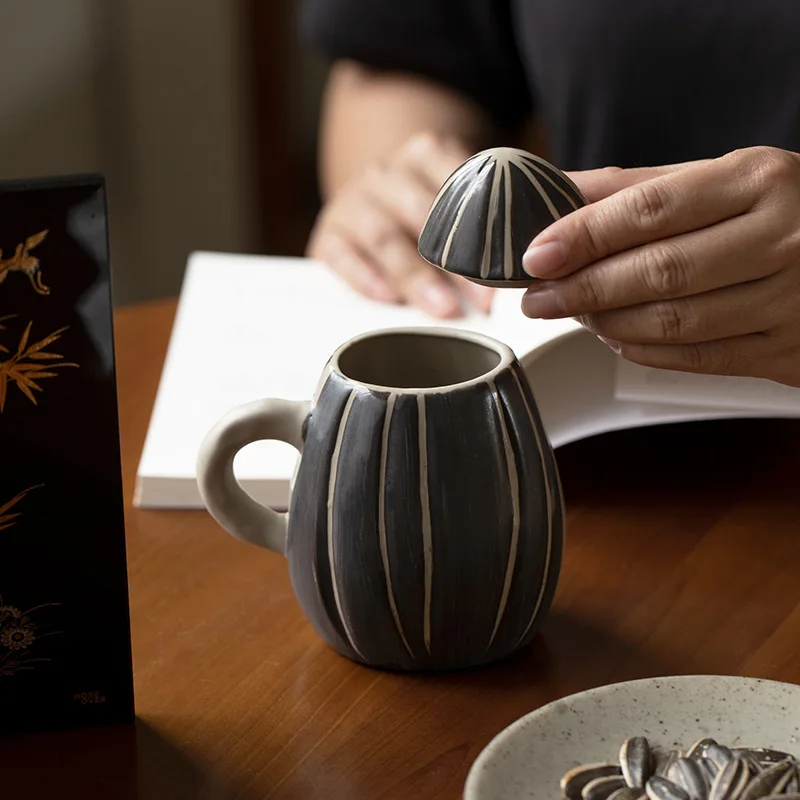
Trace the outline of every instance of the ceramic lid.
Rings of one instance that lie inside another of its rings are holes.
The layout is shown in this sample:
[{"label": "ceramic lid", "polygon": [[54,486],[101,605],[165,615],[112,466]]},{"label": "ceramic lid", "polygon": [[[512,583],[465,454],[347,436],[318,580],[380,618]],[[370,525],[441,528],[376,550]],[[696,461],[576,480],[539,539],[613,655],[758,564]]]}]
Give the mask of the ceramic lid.
[{"label": "ceramic lid", "polygon": [[560,170],[548,162],[524,150],[500,147],[482,151],[469,158],[452,173],[435,198],[418,241],[419,254],[428,262],[447,271],[486,285],[521,287],[534,280],[522,270],[521,258],[532,239],[553,222],[587,203],[577,186]]}]

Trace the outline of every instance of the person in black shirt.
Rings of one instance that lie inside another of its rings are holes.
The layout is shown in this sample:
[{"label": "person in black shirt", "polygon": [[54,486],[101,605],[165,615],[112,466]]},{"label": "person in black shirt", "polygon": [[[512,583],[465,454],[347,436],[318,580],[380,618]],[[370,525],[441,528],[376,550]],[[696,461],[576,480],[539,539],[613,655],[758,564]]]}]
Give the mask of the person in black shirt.
[{"label": "person in black shirt", "polygon": [[[331,61],[321,129],[320,179],[324,205],[309,241],[308,254],[326,262],[359,291],[385,302],[410,302],[441,318],[459,315],[463,298],[487,309],[491,292],[431,268],[416,253],[416,240],[435,193],[453,169],[478,149],[507,143],[538,151],[570,175],[591,202],[543,231],[525,256],[525,268],[538,279],[523,298],[523,312],[532,317],[576,317],[624,357],[641,364],[688,371],[758,376],[800,387],[800,154],[800,6],[793,0],[655,0],[645,3],[599,0],[309,0],[302,7],[302,29],[308,41]],[[531,120],[543,129],[547,149],[530,145]]]}]

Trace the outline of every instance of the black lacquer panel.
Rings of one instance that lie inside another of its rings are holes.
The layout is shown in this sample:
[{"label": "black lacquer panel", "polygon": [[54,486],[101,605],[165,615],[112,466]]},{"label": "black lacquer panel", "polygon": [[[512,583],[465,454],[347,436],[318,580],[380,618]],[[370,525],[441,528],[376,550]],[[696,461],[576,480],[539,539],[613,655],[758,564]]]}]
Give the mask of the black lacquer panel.
[{"label": "black lacquer panel", "polygon": [[0,507],[0,733],[129,721],[134,717],[128,600],[105,189],[100,176],[75,177],[0,183]]}]

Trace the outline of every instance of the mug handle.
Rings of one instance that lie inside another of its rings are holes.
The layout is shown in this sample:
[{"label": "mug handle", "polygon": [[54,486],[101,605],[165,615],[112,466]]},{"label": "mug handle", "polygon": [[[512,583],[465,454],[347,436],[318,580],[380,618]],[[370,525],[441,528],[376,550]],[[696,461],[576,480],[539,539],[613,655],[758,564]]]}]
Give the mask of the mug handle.
[{"label": "mug handle", "polygon": [[208,512],[224,529],[237,538],[285,556],[288,521],[288,513],[279,513],[254,500],[241,486],[234,475],[233,462],[240,449],[253,442],[263,440],[277,440],[285,442],[302,452],[304,422],[310,410],[310,402],[276,399],[265,399],[238,406],[223,416],[207,434],[198,452],[197,465],[197,480],[200,493]]}]

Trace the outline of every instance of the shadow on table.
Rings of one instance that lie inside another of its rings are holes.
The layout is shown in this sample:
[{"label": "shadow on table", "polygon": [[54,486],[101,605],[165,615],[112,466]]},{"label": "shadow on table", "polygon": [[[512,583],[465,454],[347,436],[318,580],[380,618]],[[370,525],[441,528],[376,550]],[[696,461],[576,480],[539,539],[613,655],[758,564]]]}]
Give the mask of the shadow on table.
[{"label": "shadow on table", "polygon": [[557,450],[558,464],[568,504],[591,502],[593,506],[608,504],[618,507],[623,495],[627,506],[646,506],[677,493],[683,503],[694,500],[700,506],[727,501],[744,487],[757,481],[761,491],[774,481],[776,469],[780,480],[793,474],[785,468],[794,458],[800,438],[800,419],[735,419],[699,421],[619,431],[599,435],[563,446]]},{"label": "shadow on table", "polygon": [[627,641],[605,628],[596,627],[577,617],[554,607],[549,613],[540,632],[528,647],[488,671],[497,673],[497,681],[530,681],[533,674],[540,683],[569,686],[575,690],[608,683],[650,677],[681,674],[682,670],[680,659],[673,659],[663,652],[649,652],[638,645]]},{"label": "shadow on table", "polygon": [[681,674],[685,671],[676,658],[672,659],[662,652],[650,653],[625,641],[606,629],[596,627],[577,617],[555,608],[550,611],[539,633],[529,645],[506,659],[474,669],[426,674],[425,681],[438,680],[484,690],[491,688],[513,692],[527,691],[542,703],[558,697],[605,684],[642,678]]},{"label": "shadow on table", "polygon": [[58,798],[65,800],[166,800],[225,800],[248,797],[247,793],[224,779],[210,766],[198,762],[143,721],[137,719],[134,725],[55,732],[42,734],[0,738],[0,797],[34,800]]}]

